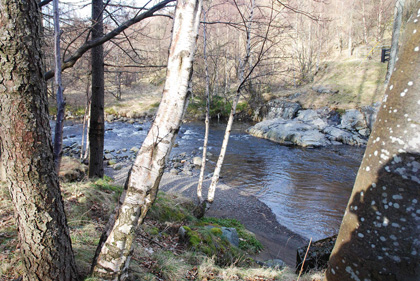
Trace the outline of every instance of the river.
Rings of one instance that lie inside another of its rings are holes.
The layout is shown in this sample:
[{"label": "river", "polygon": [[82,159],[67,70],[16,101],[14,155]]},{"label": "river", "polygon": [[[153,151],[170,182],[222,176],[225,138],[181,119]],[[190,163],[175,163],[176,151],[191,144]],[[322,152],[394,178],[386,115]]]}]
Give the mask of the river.
[{"label": "river", "polygon": [[[245,129],[251,125],[242,123],[235,125],[232,131],[227,153],[221,175],[223,182],[254,195],[270,207],[280,223],[291,230],[307,238],[320,239],[337,233],[340,225],[363,154],[365,148],[353,147],[344,145],[313,149],[284,146],[265,140],[253,137],[245,133]],[[106,123],[105,149],[111,151],[117,151],[127,147],[126,157],[130,155],[129,149],[134,146],[139,147],[144,139],[150,127],[150,123],[132,125],[120,122]],[[189,155],[201,156],[201,152],[204,133],[204,126],[200,123],[187,123],[182,126],[176,142],[178,146],[171,151],[172,156],[185,152]],[[210,154],[206,172],[211,173],[218,156],[224,132],[225,124],[211,124],[209,142],[209,150]],[[82,125],[76,124],[66,125],[64,129],[64,145],[70,145],[75,142],[80,144]],[[125,152],[120,152],[120,157]]]}]

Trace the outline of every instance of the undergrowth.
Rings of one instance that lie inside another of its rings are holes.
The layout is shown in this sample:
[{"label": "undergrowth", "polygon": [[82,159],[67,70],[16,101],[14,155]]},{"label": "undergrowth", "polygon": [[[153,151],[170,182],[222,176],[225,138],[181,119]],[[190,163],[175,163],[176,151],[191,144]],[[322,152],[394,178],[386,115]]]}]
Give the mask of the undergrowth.
[{"label": "undergrowth", "polygon": [[[192,214],[195,206],[190,200],[175,194],[159,192],[155,203],[149,212],[143,224],[137,231],[129,272],[129,280],[286,280],[296,280],[296,276],[288,269],[278,270],[261,268],[249,258],[248,254],[257,252],[262,249],[261,243],[237,220],[212,218],[206,217],[198,221]],[[93,181],[85,181],[74,183],[61,183],[61,187],[74,251],[78,268],[82,276],[87,280],[94,281],[95,279],[88,276],[91,264],[101,233],[123,190],[121,186],[114,185],[111,178],[107,177]],[[17,232],[13,215],[13,206],[6,185],[0,184],[0,280],[12,280],[21,277],[23,272],[18,245]],[[232,227],[237,230],[240,242],[239,248],[232,246],[222,235],[221,227]],[[181,226],[190,231],[189,241],[180,241],[178,233]],[[300,280],[318,280],[309,277]]]}]

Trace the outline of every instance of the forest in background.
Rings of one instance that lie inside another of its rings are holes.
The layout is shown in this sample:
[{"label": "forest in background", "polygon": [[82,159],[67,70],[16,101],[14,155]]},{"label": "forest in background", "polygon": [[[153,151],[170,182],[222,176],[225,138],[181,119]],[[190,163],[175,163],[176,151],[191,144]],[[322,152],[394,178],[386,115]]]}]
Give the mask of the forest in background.
[{"label": "forest in background", "polygon": [[[247,105],[250,115],[274,94],[290,93],[297,89],[317,82],[338,88],[344,94],[368,95],[362,104],[349,104],[349,98],[338,98],[344,109],[368,104],[380,100],[380,93],[384,91],[377,86],[383,82],[386,65],[380,63],[381,47],[390,47],[395,1],[389,0],[349,1],[307,1],[272,2],[257,1],[251,34],[250,66],[259,56],[263,57],[251,75],[241,100]],[[145,93],[158,92],[164,81],[166,72],[167,51],[170,43],[172,8],[165,8],[156,15],[131,26],[113,39],[104,43],[105,83],[106,105],[117,105],[114,109],[108,108],[108,114],[117,111],[118,105],[124,104],[124,98],[132,99]],[[239,80],[239,67],[246,51],[245,44],[246,40],[245,23],[241,17],[248,18],[252,2],[242,1],[210,1],[204,3],[208,18],[200,27],[193,78],[193,99],[191,104],[204,109],[205,83],[202,26],[207,25],[207,51],[210,81],[210,92],[215,105],[219,103],[228,104]],[[62,55],[64,62],[87,42],[91,25],[90,20],[78,17],[80,8],[89,9],[89,2],[76,2],[62,5],[61,19],[62,39]],[[90,96],[90,53],[86,52],[76,63],[73,68],[63,71],[63,84],[69,109],[81,115],[85,110],[86,103]],[[119,3],[110,2],[104,11],[104,33],[110,32],[137,14],[142,8],[136,1]],[[53,68],[52,40],[53,29],[50,6],[45,6],[44,11],[45,44],[47,69]],[[408,12],[415,1],[407,1],[403,22],[408,19]],[[153,109],[153,104],[159,103],[159,94],[152,97],[147,109]],[[367,88],[363,91],[362,78],[367,80]],[[260,53],[265,37],[267,39],[265,49]],[[49,93],[54,93],[52,79]],[[376,99],[370,96],[376,92]]]}]

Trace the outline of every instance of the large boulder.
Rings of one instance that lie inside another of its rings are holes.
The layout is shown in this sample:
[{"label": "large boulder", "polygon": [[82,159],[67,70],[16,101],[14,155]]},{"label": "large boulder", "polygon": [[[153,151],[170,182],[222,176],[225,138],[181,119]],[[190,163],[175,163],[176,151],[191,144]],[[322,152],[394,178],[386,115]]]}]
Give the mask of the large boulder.
[{"label": "large boulder", "polygon": [[271,140],[282,144],[297,145],[304,147],[315,147],[326,146],[331,144],[324,134],[323,134],[315,127],[298,120],[286,120],[279,118],[271,120],[266,120],[255,125],[247,130],[250,134],[254,136]]},{"label": "large boulder", "polygon": [[348,130],[361,130],[366,128],[367,126],[366,121],[364,116],[359,110],[355,109],[349,109],[351,110],[346,110],[345,114],[342,117],[341,124],[341,128]]},{"label": "large boulder", "polygon": [[270,101],[267,105],[268,110],[265,119],[273,119],[278,118],[289,119],[293,119],[296,115],[298,111],[302,108],[300,104],[296,102],[292,102],[281,99],[275,99],[277,100]]}]

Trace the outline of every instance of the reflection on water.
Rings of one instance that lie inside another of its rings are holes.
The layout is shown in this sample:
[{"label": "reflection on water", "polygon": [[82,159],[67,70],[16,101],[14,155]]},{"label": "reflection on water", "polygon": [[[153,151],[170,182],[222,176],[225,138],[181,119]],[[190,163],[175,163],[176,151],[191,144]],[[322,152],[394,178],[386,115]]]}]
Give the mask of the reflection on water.
[{"label": "reflection on water", "polygon": [[[350,146],[338,146],[316,149],[308,149],[283,146],[266,140],[255,138],[244,133],[245,124],[240,124],[233,129],[221,175],[225,183],[253,194],[270,207],[276,215],[279,222],[293,231],[308,238],[319,239],[337,233],[363,155],[364,149]],[[106,125],[105,149],[109,150],[125,148],[129,149],[133,146],[140,146],[146,135],[151,124],[137,124],[133,126],[125,123],[114,123]],[[191,123],[183,124],[176,142],[180,145],[172,150],[172,156],[184,152],[200,155],[202,147],[204,128],[202,124]],[[224,132],[224,125],[216,125],[210,127],[209,148],[210,155],[207,169],[208,173],[212,172],[220,149]],[[80,124],[65,128],[64,136],[73,134],[73,138],[63,140],[68,145],[75,141],[80,143]]]}]

